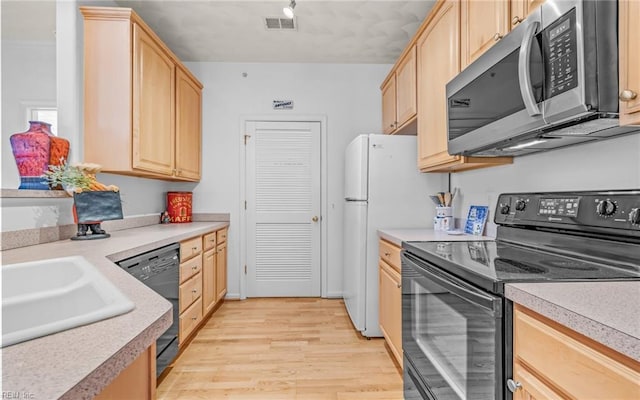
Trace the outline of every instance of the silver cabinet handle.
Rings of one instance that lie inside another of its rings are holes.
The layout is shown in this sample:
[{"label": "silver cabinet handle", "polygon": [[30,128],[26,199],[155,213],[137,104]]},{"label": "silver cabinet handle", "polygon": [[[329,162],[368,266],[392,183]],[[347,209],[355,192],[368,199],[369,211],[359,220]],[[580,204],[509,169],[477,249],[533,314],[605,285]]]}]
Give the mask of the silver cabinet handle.
[{"label": "silver cabinet handle", "polygon": [[515,381],[512,379],[508,379],[507,382],[507,386],[510,392],[514,393],[519,390],[522,389],[522,384],[519,382]]},{"label": "silver cabinet handle", "polygon": [[637,93],[631,90],[625,89],[620,93],[619,98],[621,101],[626,102],[630,101],[636,98],[637,97]]},{"label": "silver cabinet handle", "polygon": [[519,54],[518,65],[519,84],[522,98],[526,107],[527,111],[530,116],[536,116],[541,114],[540,110],[534,97],[531,81],[530,64],[530,53],[537,29],[541,25],[537,20],[528,26],[522,40]]},{"label": "silver cabinet handle", "polygon": [[313,216],[312,219],[313,222],[318,222],[319,219],[318,216]]},{"label": "silver cabinet handle", "polygon": [[500,41],[498,40],[502,39],[503,35],[499,34],[501,33],[496,33],[493,38],[495,42],[496,41]]},{"label": "silver cabinet handle", "polygon": [[514,16],[514,18],[512,20],[512,25],[514,25],[514,26],[522,22],[524,20],[518,16]]}]

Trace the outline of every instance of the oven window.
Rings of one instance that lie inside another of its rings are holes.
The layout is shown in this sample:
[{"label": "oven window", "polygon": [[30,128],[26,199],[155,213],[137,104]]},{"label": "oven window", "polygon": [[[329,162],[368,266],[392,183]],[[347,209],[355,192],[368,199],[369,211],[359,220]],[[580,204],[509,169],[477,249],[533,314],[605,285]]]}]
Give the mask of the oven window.
[{"label": "oven window", "polygon": [[403,344],[405,352],[415,365],[418,373],[436,399],[457,400],[471,399],[476,400],[494,400],[502,396],[496,393],[497,372],[502,369],[495,364],[501,360],[501,320],[494,318],[491,312],[466,300],[423,277],[415,277],[411,279],[408,294],[403,292],[403,300],[406,304],[403,325]]}]

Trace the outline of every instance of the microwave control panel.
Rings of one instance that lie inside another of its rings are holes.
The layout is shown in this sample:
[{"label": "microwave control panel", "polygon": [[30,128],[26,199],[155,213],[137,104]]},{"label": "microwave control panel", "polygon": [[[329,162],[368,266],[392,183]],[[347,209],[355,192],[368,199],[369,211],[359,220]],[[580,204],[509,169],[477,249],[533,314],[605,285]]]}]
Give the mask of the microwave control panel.
[{"label": "microwave control panel", "polygon": [[577,55],[576,12],[575,7],[544,30],[543,41],[545,72],[545,98],[550,98],[574,88],[578,86]]}]

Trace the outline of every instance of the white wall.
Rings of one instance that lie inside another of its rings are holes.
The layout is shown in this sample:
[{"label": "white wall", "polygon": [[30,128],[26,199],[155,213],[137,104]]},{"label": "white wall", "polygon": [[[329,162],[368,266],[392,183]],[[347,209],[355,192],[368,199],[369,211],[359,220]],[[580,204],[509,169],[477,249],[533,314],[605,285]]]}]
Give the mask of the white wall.
[{"label": "white wall", "polygon": [[[489,220],[493,221],[497,197],[500,193],[513,192],[597,190],[640,189],[640,133],[626,136],[564,148],[551,151],[516,157],[513,164],[452,174],[451,179],[452,187],[458,187],[461,191],[454,201],[455,212],[457,217],[465,219],[470,205],[489,205],[491,210]],[[487,234],[495,235],[495,224],[487,223]]]},{"label": "white wall", "polygon": [[[11,151],[8,138],[13,133],[26,130],[28,126],[24,117],[18,112],[20,99],[46,99],[58,106],[58,134],[70,141],[70,152],[69,157],[72,162],[92,162],[83,158],[83,97],[83,19],[78,7],[85,4],[97,6],[116,6],[112,1],[87,1],[59,0],[56,5],[56,44],[47,44],[40,57],[31,44],[18,43],[14,46],[2,46],[2,187],[16,189],[19,184],[19,177]],[[124,216],[158,214],[166,208],[166,191],[193,190],[195,183],[180,183],[107,174],[100,174],[97,179],[106,184],[112,184],[120,186]],[[2,232],[59,225],[72,224],[73,220],[69,211],[70,201],[63,199],[2,199]],[[118,149],[105,149],[105,151],[118,151]],[[225,212],[221,208],[215,212]],[[62,88],[56,92],[56,87]]]},{"label": "white wall", "polygon": [[2,169],[1,182],[3,188],[18,188],[20,181],[18,172],[12,152],[9,139],[12,134],[27,131],[29,126],[26,110],[26,105],[56,105],[56,47],[55,42],[42,42],[10,41],[2,40],[2,124],[1,145]]},{"label": "white wall", "polygon": [[[203,100],[203,179],[194,191],[194,210],[198,212],[231,212],[231,228],[229,234],[229,296],[238,297],[240,288],[240,229],[235,229],[240,219],[240,207],[243,200],[240,196],[240,168],[242,145],[241,117],[246,116],[281,116],[284,121],[291,115],[323,115],[327,116],[328,189],[325,197],[328,201],[327,227],[328,231],[328,276],[327,295],[342,296],[342,221],[343,157],[344,149],[350,140],[360,133],[379,132],[381,124],[381,104],[379,86],[390,69],[391,65],[278,64],[223,63],[186,63],[204,85]],[[294,110],[274,111],[271,104],[273,99],[294,100]]]}]

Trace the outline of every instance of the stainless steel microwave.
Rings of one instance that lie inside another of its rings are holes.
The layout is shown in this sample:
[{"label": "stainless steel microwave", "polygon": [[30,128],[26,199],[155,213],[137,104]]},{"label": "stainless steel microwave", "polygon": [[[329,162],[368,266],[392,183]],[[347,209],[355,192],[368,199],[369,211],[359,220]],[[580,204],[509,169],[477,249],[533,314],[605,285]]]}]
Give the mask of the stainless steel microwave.
[{"label": "stainless steel microwave", "polygon": [[550,149],[636,131],[638,127],[619,128],[618,113],[618,21],[617,0],[548,0],[518,26],[471,64],[447,84],[448,149],[450,154],[497,156],[518,155]]}]

